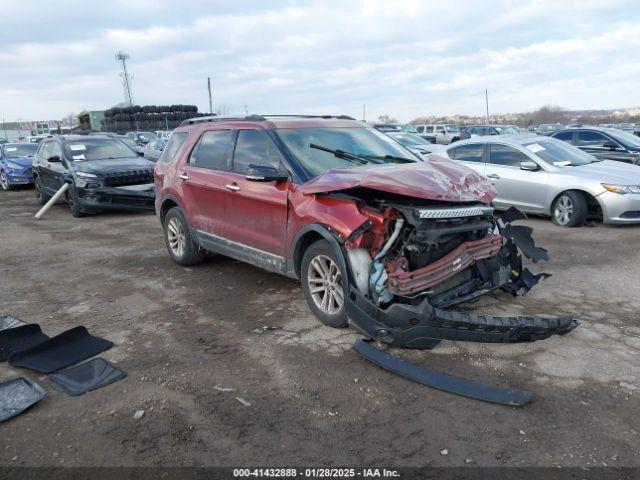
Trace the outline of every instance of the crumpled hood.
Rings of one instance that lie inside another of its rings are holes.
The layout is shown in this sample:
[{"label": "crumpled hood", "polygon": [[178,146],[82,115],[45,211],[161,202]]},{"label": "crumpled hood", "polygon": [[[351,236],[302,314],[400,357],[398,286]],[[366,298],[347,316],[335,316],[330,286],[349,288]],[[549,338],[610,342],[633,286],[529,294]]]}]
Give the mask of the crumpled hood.
[{"label": "crumpled hood", "polygon": [[33,157],[30,157],[27,156],[23,157],[7,157],[5,160],[8,162],[14,163],[19,165],[23,168],[28,168],[32,167],[33,161]]},{"label": "crumpled hood", "polygon": [[428,161],[404,164],[371,165],[349,169],[333,169],[301,185],[297,190],[304,194],[325,193],[351,189],[358,187],[367,188],[410,197],[442,201],[463,202],[477,202],[490,203],[497,193],[493,186],[479,174],[468,168],[443,157],[431,155]]},{"label": "crumpled hood", "polygon": [[109,172],[139,170],[153,170],[155,164],[141,157],[130,157],[132,158],[112,159],[108,160],[76,161],[73,162],[74,170],[89,173],[105,174]]}]

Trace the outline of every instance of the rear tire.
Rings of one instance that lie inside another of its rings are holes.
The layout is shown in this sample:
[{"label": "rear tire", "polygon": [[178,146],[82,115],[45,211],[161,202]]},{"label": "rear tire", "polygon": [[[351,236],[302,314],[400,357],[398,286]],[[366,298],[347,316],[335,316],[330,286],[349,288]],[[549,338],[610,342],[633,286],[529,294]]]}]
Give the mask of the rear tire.
[{"label": "rear tire", "polygon": [[181,209],[177,207],[173,207],[167,212],[164,222],[164,232],[165,242],[170,256],[175,263],[184,266],[194,265],[203,262],[205,255],[205,251],[200,248],[193,238],[191,231],[185,216]]},{"label": "rear tire", "polygon": [[551,215],[554,223],[559,226],[570,228],[574,228],[583,226],[588,214],[588,206],[586,198],[582,193],[575,191],[565,191],[555,201],[552,207]]},{"label": "rear tire", "polygon": [[318,240],[305,251],[302,261],[300,273],[303,293],[309,307],[314,314],[323,324],[336,328],[343,328],[348,325],[345,304],[346,288],[345,290],[346,278],[343,271],[341,272],[334,250],[326,240]]}]

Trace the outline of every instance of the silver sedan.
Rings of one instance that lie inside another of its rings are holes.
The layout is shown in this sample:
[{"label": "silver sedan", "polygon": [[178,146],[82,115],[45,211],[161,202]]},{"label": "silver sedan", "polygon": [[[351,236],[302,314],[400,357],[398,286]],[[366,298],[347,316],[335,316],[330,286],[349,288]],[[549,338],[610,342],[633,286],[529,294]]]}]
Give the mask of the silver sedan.
[{"label": "silver sedan", "polygon": [[525,212],[550,216],[557,225],[568,227],[581,227],[587,218],[600,217],[606,224],[640,223],[640,166],[606,160],[600,160],[567,143],[544,136],[533,137],[529,136],[510,135],[506,136],[477,137],[452,144],[445,150],[436,153],[460,162],[486,177],[496,187],[498,194],[493,203],[498,210],[514,206]]}]

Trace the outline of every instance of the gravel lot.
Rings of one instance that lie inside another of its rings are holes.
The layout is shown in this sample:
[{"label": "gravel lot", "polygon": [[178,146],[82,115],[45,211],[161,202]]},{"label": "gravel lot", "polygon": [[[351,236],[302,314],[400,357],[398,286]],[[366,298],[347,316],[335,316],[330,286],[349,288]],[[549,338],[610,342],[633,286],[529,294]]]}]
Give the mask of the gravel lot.
[{"label": "gravel lot", "polygon": [[[640,286],[638,280],[640,227],[595,227],[572,230],[562,229],[543,219],[530,220],[537,242],[551,251],[551,263],[537,268],[554,274],[528,296],[515,299],[499,292],[465,308],[476,312],[574,314],[582,324],[570,334],[531,344],[493,345],[444,342],[434,352],[398,352],[406,358],[448,372],[495,384],[530,389],[536,394],[532,404],[519,409],[482,403],[429,389],[381,370],[360,357],[350,348],[357,336],[351,331],[323,327],[309,312],[296,282],[223,257],[211,257],[205,264],[191,268],[176,267],[167,255],[158,221],[150,214],[105,214],[74,220],[65,205],[58,205],[41,221],[32,220],[37,208],[33,191],[0,192],[1,263],[0,268],[0,313],[39,323],[50,336],[79,324],[116,343],[104,356],[128,372],[127,380],[74,399],[56,391],[46,377],[0,363],[0,382],[23,375],[36,379],[49,393],[45,400],[26,413],[0,425],[0,464],[39,466],[174,465],[422,466],[501,465],[640,465],[640,324]],[[142,419],[133,419],[137,410],[145,410]]]}]

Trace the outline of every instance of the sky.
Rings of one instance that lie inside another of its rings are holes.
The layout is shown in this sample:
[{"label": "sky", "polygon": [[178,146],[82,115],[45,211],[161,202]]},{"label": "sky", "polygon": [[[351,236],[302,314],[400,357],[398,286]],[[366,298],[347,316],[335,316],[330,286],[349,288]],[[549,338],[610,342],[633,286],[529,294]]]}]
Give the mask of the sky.
[{"label": "sky", "polygon": [[59,119],[82,110],[104,110],[124,100],[116,52],[128,52],[135,105],[196,104],[200,111],[208,111],[207,76],[212,76],[214,109],[234,113],[260,113],[346,114],[362,119],[365,104],[367,120],[386,113],[404,122],[422,115],[484,114],[484,90],[488,89],[490,113],[527,112],[546,104],[573,109],[634,107],[640,104],[640,11],[637,0],[497,0],[493,1],[371,0],[314,0],[168,1],[152,0],[66,1],[0,0],[3,21],[0,33],[0,114],[6,121]]}]

